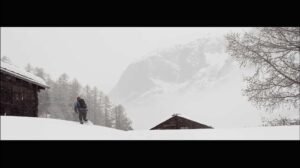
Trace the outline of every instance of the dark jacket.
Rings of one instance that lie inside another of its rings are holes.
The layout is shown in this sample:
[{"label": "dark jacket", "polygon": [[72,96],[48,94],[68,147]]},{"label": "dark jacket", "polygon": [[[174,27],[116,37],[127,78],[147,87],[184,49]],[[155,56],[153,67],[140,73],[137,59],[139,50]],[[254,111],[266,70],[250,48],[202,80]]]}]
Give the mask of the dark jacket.
[{"label": "dark jacket", "polygon": [[81,107],[79,102],[77,100],[74,104],[74,110],[76,113],[81,112],[86,112],[89,110],[86,108]]}]

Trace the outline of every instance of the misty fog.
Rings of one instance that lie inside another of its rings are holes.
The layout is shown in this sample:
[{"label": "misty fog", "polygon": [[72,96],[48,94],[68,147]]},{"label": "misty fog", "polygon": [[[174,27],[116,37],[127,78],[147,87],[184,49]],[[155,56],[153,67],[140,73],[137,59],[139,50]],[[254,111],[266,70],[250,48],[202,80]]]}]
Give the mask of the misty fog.
[{"label": "misty fog", "polygon": [[[37,67],[42,67],[52,78],[58,78],[61,74],[66,73],[72,78],[76,78],[83,85],[95,86],[109,96],[114,104],[121,104],[126,110],[127,116],[131,119],[133,129],[149,129],[171,117],[175,113],[215,128],[236,127],[250,127],[262,125],[262,117],[273,115],[257,108],[249,102],[247,97],[243,96],[241,91],[245,86],[242,74],[249,73],[250,69],[242,68],[226,52],[226,42],[224,36],[230,32],[245,32],[251,30],[250,28],[1,28],[1,56],[8,56],[14,64],[20,67],[25,67],[29,63]],[[287,115],[296,115],[295,110],[291,110]]]}]

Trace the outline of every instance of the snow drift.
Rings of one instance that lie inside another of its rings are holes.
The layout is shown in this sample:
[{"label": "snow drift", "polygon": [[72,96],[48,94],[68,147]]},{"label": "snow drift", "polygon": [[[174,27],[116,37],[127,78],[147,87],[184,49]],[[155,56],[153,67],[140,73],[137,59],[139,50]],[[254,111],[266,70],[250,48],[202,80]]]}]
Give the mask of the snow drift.
[{"label": "snow drift", "polygon": [[1,116],[1,140],[299,140],[299,126],[289,126],[267,127],[238,128],[216,129],[204,129],[182,130],[142,130],[124,131],[93,125],[81,125],[77,122],[45,118],[22,117],[8,116]]},{"label": "snow drift", "polygon": [[80,140],[99,139],[108,140],[121,139],[125,136],[120,135],[124,132],[118,130],[99,126],[91,125],[82,125],[78,122],[69,121],[57,119],[43,118],[25,117],[5,116],[1,116],[1,139],[6,140]]}]

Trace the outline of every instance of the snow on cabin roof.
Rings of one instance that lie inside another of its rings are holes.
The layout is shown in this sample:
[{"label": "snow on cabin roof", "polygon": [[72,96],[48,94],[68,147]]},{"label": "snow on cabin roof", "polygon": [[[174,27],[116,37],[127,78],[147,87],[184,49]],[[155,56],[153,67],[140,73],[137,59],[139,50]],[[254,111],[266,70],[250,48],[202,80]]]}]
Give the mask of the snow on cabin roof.
[{"label": "snow on cabin roof", "polygon": [[6,62],[1,61],[1,71],[3,71],[15,77],[26,81],[37,85],[44,88],[49,88],[49,87],[43,79],[39,77],[16,66],[8,63]]}]

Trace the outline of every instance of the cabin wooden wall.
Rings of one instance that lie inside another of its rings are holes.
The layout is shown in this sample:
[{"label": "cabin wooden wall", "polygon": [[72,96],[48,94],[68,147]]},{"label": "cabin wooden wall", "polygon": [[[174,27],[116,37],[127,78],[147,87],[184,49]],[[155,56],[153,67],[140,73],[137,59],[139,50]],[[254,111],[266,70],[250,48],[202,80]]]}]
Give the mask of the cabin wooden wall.
[{"label": "cabin wooden wall", "polygon": [[0,73],[1,77],[1,84],[0,82],[1,90],[1,100],[0,98],[1,106],[1,115],[26,116],[36,117],[38,113],[38,100],[37,93],[39,90],[38,86],[17,78],[14,77],[2,72]]}]

